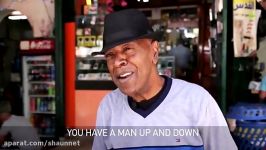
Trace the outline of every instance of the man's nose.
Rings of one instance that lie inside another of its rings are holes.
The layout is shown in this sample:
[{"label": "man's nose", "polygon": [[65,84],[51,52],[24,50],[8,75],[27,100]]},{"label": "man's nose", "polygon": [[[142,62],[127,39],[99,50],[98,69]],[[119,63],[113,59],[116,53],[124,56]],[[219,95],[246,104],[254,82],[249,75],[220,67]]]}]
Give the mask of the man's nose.
[{"label": "man's nose", "polygon": [[115,67],[119,67],[124,66],[127,64],[126,56],[122,54],[118,54],[116,57],[115,62]]}]

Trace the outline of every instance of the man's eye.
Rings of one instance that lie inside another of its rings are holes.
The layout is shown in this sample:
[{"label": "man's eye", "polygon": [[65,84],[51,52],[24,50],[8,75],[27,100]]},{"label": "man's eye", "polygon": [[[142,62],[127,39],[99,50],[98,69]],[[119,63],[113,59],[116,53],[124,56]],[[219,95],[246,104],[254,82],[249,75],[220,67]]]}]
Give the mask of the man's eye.
[{"label": "man's eye", "polygon": [[124,52],[128,54],[132,54],[134,51],[134,49],[129,47],[126,47],[124,50]]},{"label": "man's eye", "polygon": [[107,53],[109,54],[105,54],[106,59],[109,59],[113,57],[113,54],[111,53]]},{"label": "man's eye", "polygon": [[127,48],[126,46],[125,51],[132,50],[134,50],[132,48],[128,47]]}]

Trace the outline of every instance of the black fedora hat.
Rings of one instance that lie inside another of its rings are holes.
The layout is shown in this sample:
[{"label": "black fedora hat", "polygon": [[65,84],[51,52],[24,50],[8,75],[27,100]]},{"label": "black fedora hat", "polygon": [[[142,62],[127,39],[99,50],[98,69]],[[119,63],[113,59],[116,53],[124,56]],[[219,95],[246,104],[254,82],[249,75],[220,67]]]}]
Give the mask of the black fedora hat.
[{"label": "black fedora hat", "polygon": [[134,9],[126,9],[124,10],[118,11],[107,15],[105,18],[104,22],[103,43],[103,48],[100,52],[96,52],[91,55],[103,54],[109,49],[121,44],[135,40],[143,38],[147,38],[152,39],[159,41],[163,33],[159,31],[155,32],[153,30],[149,23],[148,19],[146,17],[141,11]]}]

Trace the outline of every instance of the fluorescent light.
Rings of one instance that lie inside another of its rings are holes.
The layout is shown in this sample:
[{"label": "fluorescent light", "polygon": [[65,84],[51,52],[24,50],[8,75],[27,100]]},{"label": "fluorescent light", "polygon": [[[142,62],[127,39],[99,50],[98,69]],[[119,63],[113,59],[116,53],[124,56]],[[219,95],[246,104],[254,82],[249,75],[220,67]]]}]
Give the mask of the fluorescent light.
[{"label": "fluorescent light", "polygon": [[224,1],[220,0],[218,2],[218,11],[221,12],[223,8],[223,2]]},{"label": "fluorescent light", "polygon": [[171,50],[171,46],[169,45],[167,45],[166,48],[167,51],[170,51]]},{"label": "fluorescent light", "polygon": [[149,0],[143,0],[143,2],[149,2]]},{"label": "fluorescent light", "polygon": [[166,33],[171,33],[172,31],[172,29],[166,29]]},{"label": "fluorescent light", "polygon": [[213,19],[212,9],[209,9],[209,18],[211,22]]},{"label": "fluorescent light", "polygon": [[19,11],[15,11],[11,12],[11,15],[21,15],[23,14]]},{"label": "fluorescent light", "polygon": [[23,15],[18,15],[20,16],[8,16],[8,19],[13,20],[18,20],[27,19],[27,16]]}]

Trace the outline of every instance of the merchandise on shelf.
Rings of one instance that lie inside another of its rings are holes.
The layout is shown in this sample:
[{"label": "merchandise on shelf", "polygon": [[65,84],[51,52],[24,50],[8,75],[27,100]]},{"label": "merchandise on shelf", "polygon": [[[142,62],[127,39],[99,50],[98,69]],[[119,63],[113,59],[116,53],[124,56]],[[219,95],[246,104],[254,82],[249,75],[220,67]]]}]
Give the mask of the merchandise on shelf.
[{"label": "merchandise on shelf", "polygon": [[42,56],[23,56],[23,84],[24,94],[23,98],[24,102],[24,113],[25,117],[30,119],[33,124],[37,129],[39,134],[42,136],[51,136],[55,135],[55,116],[56,112],[55,89],[55,69],[53,61],[51,55],[44,55]]},{"label": "merchandise on shelf", "polygon": [[103,57],[94,57],[96,58],[91,57],[88,57],[84,58],[79,58],[79,60],[77,62],[77,80],[111,80],[111,77],[109,73],[108,72],[107,65]]}]

